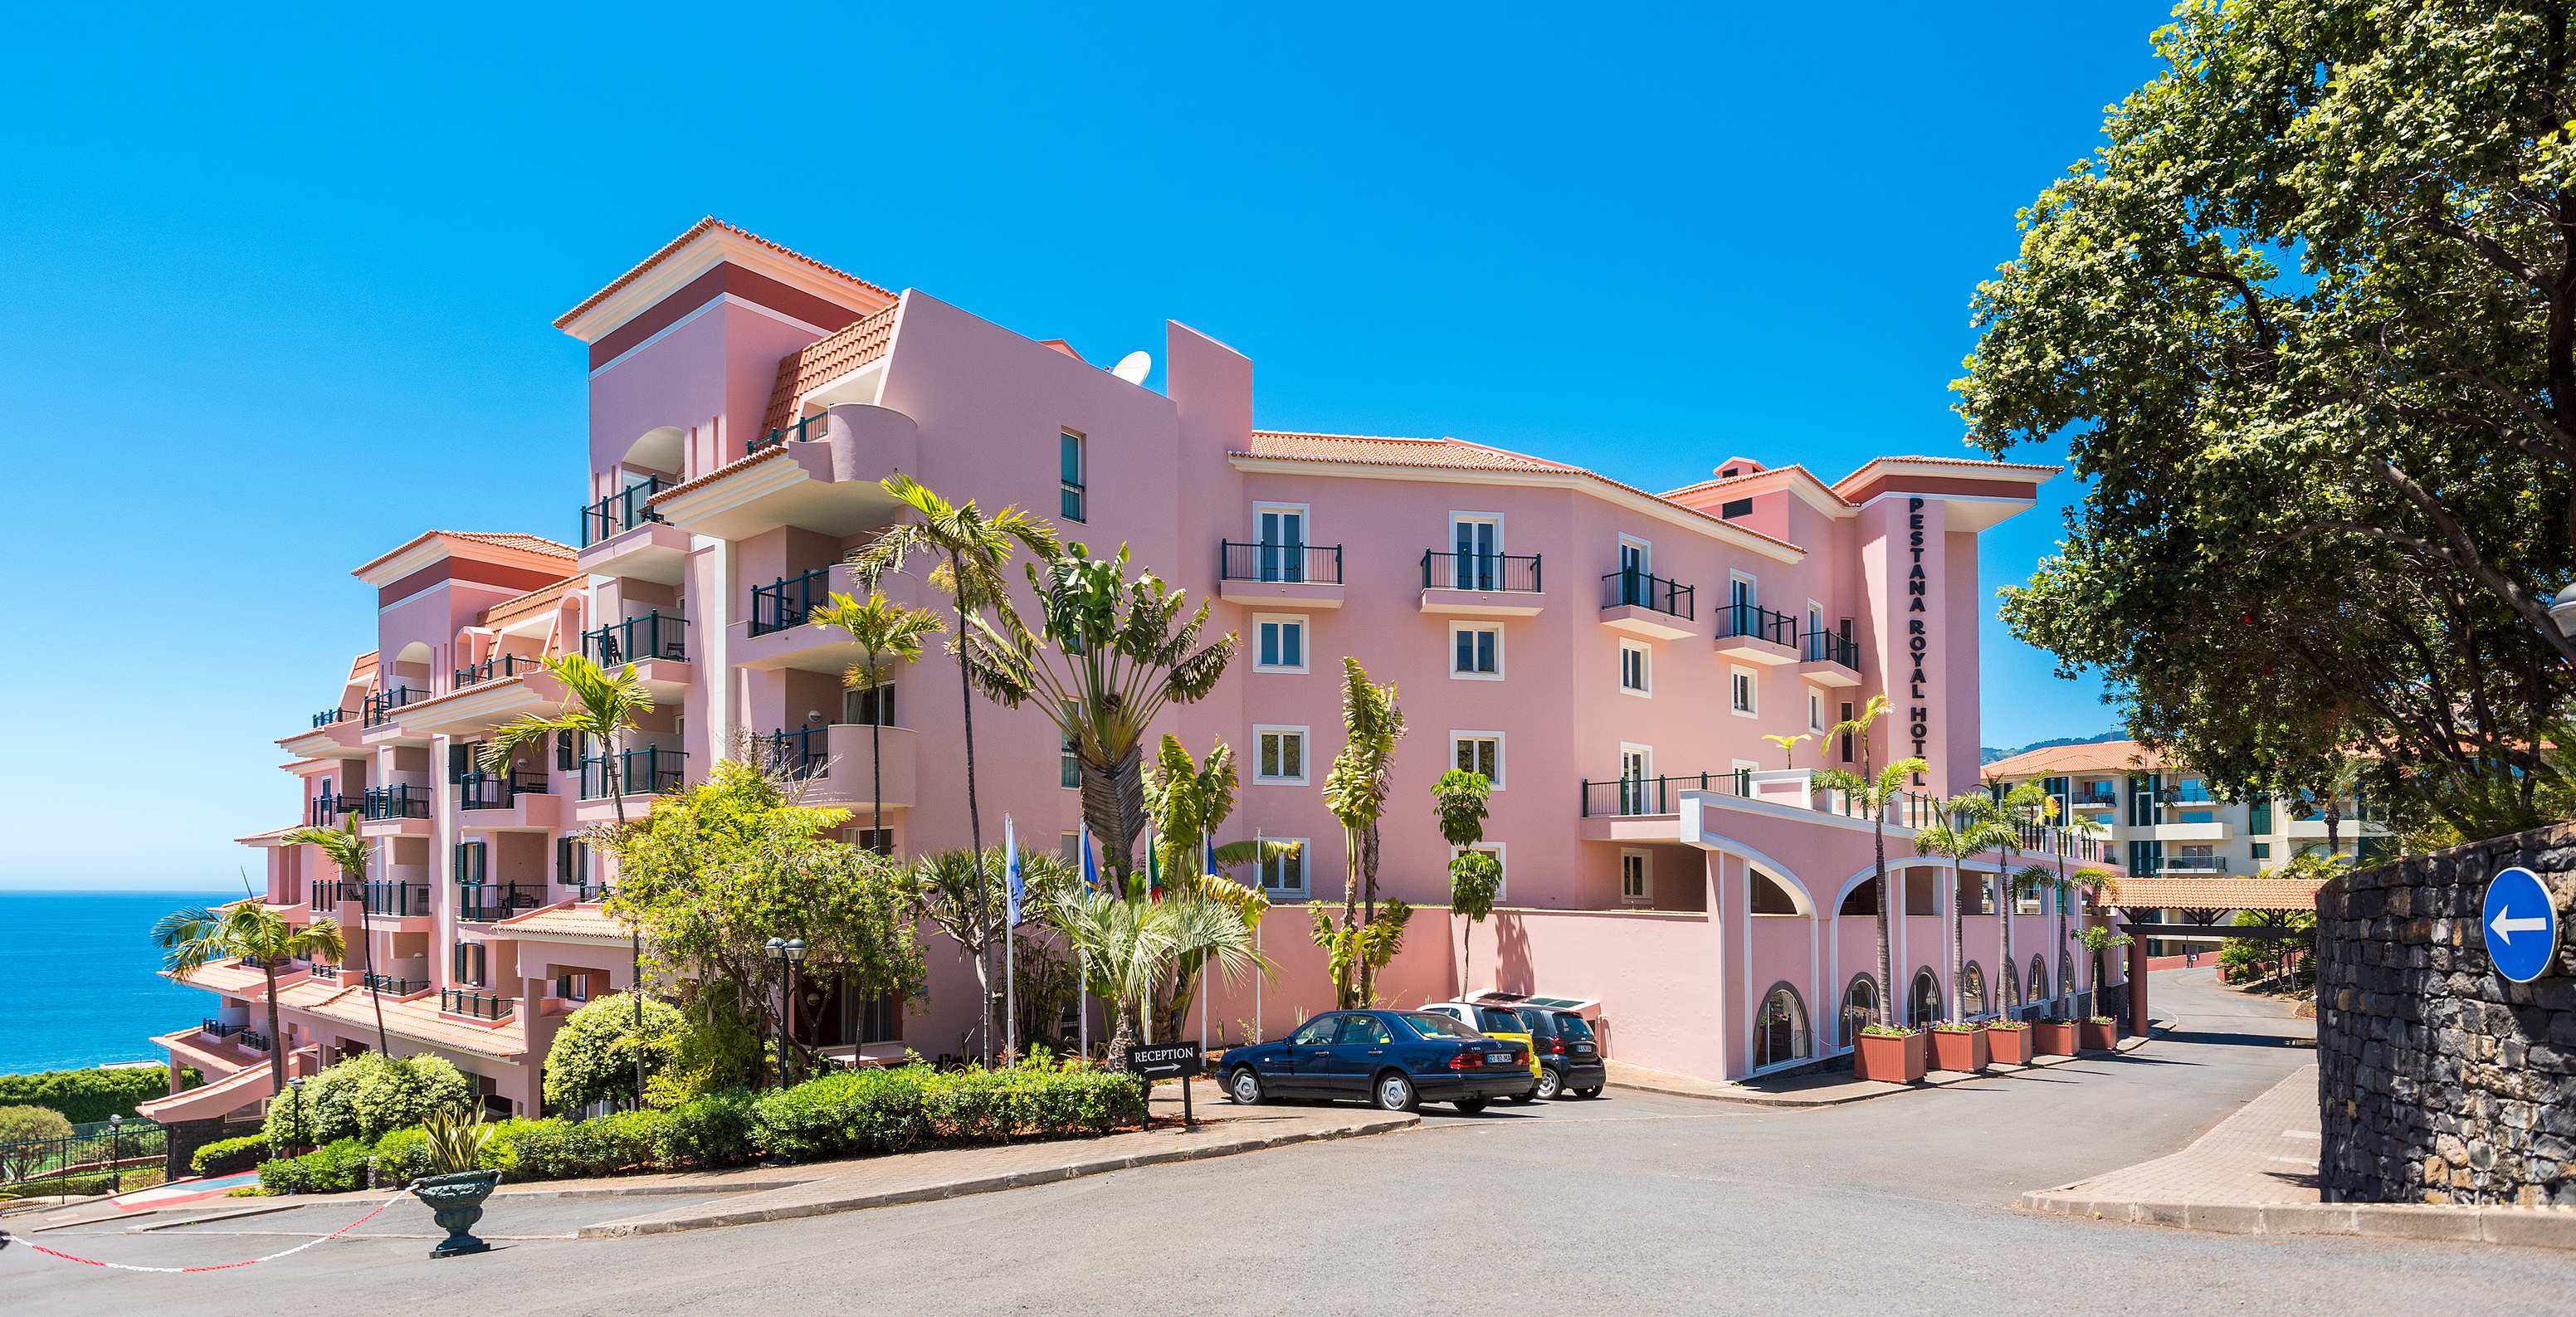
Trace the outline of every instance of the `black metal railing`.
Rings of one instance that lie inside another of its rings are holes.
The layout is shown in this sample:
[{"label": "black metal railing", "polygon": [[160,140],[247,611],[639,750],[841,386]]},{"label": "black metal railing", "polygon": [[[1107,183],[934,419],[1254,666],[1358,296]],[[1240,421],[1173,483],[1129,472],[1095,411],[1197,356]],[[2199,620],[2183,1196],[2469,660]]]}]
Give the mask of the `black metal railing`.
[{"label": "black metal railing", "polygon": [[663,615],[656,609],[645,615],[610,624],[583,633],[583,653],[603,666],[649,659],[686,660],[685,619],[675,615]]},{"label": "black metal railing", "polygon": [[361,986],[367,990],[381,995],[408,996],[424,990],[430,985],[425,981],[417,981],[380,974],[364,974],[361,979]]},{"label": "black metal railing", "polygon": [[1695,589],[1651,574],[1624,570],[1603,576],[1603,607],[1636,606],[1684,619],[1695,618]]},{"label": "black metal railing", "polygon": [[[615,769],[619,794],[655,794],[676,790],[681,784],[686,753],[648,746],[619,752]],[[580,762],[582,799],[598,799],[608,796],[609,756],[584,757]]]},{"label": "black metal railing", "polygon": [[1543,592],[1540,555],[1518,556],[1483,553],[1451,553],[1427,550],[1422,559],[1422,581],[1424,589],[1443,588],[1489,592]]},{"label": "black metal railing", "polygon": [[513,655],[499,655],[480,664],[454,670],[452,689],[463,689],[489,681],[498,680],[543,669],[544,665],[542,659]]},{"label": "black metal railing", "polygon": [[1740,796],[1750,796],[1750,768],[1727,772],[1645,778],[1623,778],[1606,781],[1585,780],[1581,784],[1582,816],[1629,816],[1674,813],[1679,809],[1678,793],[1686,791],[1711,791]]},{"label": "black metal railing", "polygon": [[312,729],[320,729],[358,716],[356,711],[334,708],[320,711],[311,716],[311,725]]},{"label": "black metal railing", "polygon": [[459,988],[441,989],[440,1008],[444,1012],[487,1020],[499,1020],[507,1018],[513,1013],[518,1003],[516,999],[502,997],[495,993]]},{"label": "black metal railing", "polygon": [[745,442],[746,455],[786,442],[820,441],[826,428],[827,415],[817,415],[804,418],[788,426],[772,429],[763,436]]},{"label": "black metal railing", "polygon": [[758,636],[803,625],[812,609],[827,604],[830,591],[830,571],[826,568],[806,572],[795,578],[777,578],[772,585],[755,587],[752,593],[752,609],[749,621],[749,635]]},{"label": "black metal railing", "polygon": [[167,1127],[148,1119],[131,1118],[118,1123],[100,1122],[74,1124],[69,1135],[43,1139],[0,1143],[0,1185],[30,1184],[37,1195],[59,1192],[62,1177],[112,1176],[121,1170],[163,1163],[168,1156]]},{"label": "black metal railing", "polygon": [[408,783],[394,786],[365,789],[361,798],[360,811],[361,817],[368,820],[380,820],[414,818],[429,819],[431,802],[426,791],[415,795]]},{"label": "black metal railing", "polygon": [[339,983],[342,967],[338,965],[322,964],[312,964],[308,972],[311,978],[328,983]]},{"label": "black metal railing", "polygon": [[582,881],[564,884],[574,892],[576,901],[583,904],[594,904],[603,900],[609,894],[610,888],[605,882]]},{"label": "black metal railing", "polygon": [[1220,541],[1220,580],[1331,584],[1342,584],[1342,546],[1263,542],[1251,543]]},{"label": "black metal railing", "polygon": [[2116,791],[2096,791],[2089,794],[2075,797],[2073,803],[2080,807],[2117,807],[2119,802]]},{"label": "black metal railing", "polygon": [[309,896],[309,908],[316,912],[334,912],[340,899],[340,884],[336,882],[317,882],[311,886]]},{"label": "black metal railing", "polygon": [[665,518],[647,505],[647,500],[668,486],[659,477],[648,477],[642,481],[584,508],[580,547],[585,548],[643,524],[663,522]]},{"label": "black metal railing", "polygon": [[394,710],[430,698],[431,692],[405,687],[395,687],[364,697],[361,719],[362,726],[372,728],[394,721]]},{"label": "black metal railing", "polygon": [[427,885],[395,882],[364,883],[364,913],[371,916],[404,917],[421,917],[431,914],[430,891]]},{"label": "black metal railing", "polygon": [[1810,631],[1804,638],[1801,654],[1802,662],[1831,662],[1839,664],[1857,673],[1861,670],[1858,644],[1849,638],[1830,631]]},{"label": "black metal railing", "polygon": [[241,1032],[246,1029],[246,1025],[228,1023],[212,1019],[201,1019],[201,1032],[220,1040]]},{"label": "black metal railing", "polygon": [[518,794],[550,794],[550,784],[544,772],[514,769],[504,773],[470,772],[459,776],[459,808],[463,810],[507,809],[514,807]]},{"label": "black metal railing", "polygon": [[308,802],[308,827],[332,827],[339,816],[360,810],[362,806],[362,797],[339,793],[315,796]]},{"label": "black metal railing", "polygon": [[1798,624],[1793,617],[1760,607],[1754,604],[1738,602],[1728,605],[1719,615],[1719,638],[1746,637],[1795,649],[1798,642]]},{"label": "black metal railing", "polygon": [[265,1052],[271,1050],[272,1042],[268,1035],[254,1030],[244,1029],[235,1034],[234,1040],[237,1045],[256,1051]]},{"label": "black metal railing", "polygon": [[828,776],[828,728],[817,727],[792,731],[778,730],[765,737],[754,737],[755,750],[763,756],[767,767],[788,777],[800,780]]},{"label": "black metal railing", "polygon": [[545,884],[503,883],[462,884],[458,885],[458,919],[468,922],[488,922],[509,917],[513,912],[537,909],[547,904]]}]

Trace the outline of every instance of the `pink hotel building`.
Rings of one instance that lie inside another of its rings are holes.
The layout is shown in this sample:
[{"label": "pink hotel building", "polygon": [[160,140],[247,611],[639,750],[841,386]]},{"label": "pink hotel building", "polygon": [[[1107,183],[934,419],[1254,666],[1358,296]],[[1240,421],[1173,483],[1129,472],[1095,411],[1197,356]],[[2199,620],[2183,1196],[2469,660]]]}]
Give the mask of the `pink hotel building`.
[{"label": "pink hotel building", "polygon": [[[425,532],[354,571],[378,592],[378,640],[285,747],[298,825],[358,815],[380,858],[362,901],[341,902],[321,854],[262,832],[270,906],[297,922],[327,914],[369,939],[376,981],[348,966],[294,966],[280,992],[286,1038],[265,1039],[262,973],[226,963],[190,976],[219,999],[210,1025],[158,1039],[214,1082],[160,1104],[163,1120],[252,1112],[270,1094],[264,1047],[286,1047],[303,1073],[374,1041],[374,994],[397,1052],[436,1051],[479,1078],[495,1109],[537,1111],[547,1045],[572,1005],[631,982],[629,935],[597,906],[608,867],[578,836],[613,810],[592,747],[550,744],[501,775],[478,772],[472,749],[495,725],[561,700],[540,660],[573,652],[635,664],[661,702],[624,753],[631,815],[754,732],[812,771],[808,801],[851,810],[849,838],[907,856],[967,841],[958,681],[943,653],[901,670],[881,707],[842,690],[847,635],[800,621],[828,592],[857,590],[843,558],[898,515],[879,479],[903,471],[949,497],[1038,511],[1099,554],[1117,550],[1216,605],[1213,624],[1242,636],[1241,658],[1213,696],[1163,719],[1197,753],[1221,738],[1238,749],[1244,784],[1227,834],[1308,840],[1303,856],[1257,875],[1279,905],[1261,931],[1276,977],[1216,990],[1209,1017],[1232,1040],[1331,1005],[1302,900],[1339,900],[1344,846],[1319,790],[1338,743],[1341,656],[1398,685],[1407,722],[1384,839],[1382,891],[1423,906],[1381,990],[1400,1004],[1459,994],[1461,943],[1473,943],[1471,990],[1498,989],[1593,1001],[1613,1056],[1711,1079],[1806,1065],[1848,1049],[1847,1005],[1869,1003],[1876,948],[1871,829],[1808,779],[1859,754],[1821,732],[1881,691],[1896,708],[1869,749],[1928,759],[1918,790],[1936,799],[1978,784],[1978,534],[2029,505],[2054,468],[1942,458],[1882,457],[1829,484],[1803,467],[1726,457],[1704,481],[1658,495],[1568,464],[1458,440],[1279,433],[1255,429],[1251,361],[1212,337],[1169,323],[1161,393],[917,291],[890,292],[718,221],[702,221],[557,322],[589,346],[590,434],[577,545],[521,533]],[[1893,934],[1903,1013],[1933,1015],[1950,990],[1943,913],[1964,903],[1971,1012],[2089,992],[2035,904],[2017,914],[2015,957],[2044,967],[2002,974],[1979,866],[1916,858],[1910,829],[1886,830],[1906,906]],[[800,1001],[800,1035],[862,1055],[961,1052],[975,1012],[969,969],[935,942],[926,1001],[867,1001],[822,975]],[[979,790],[988,843],[1010,812],[1024,844],[1050,845],[1080,825],[1055,731],[1038,715],[978,708]],[[1427,790],[1452,765],[1494,779],[1488,841],[1506,871],[1502,909],[1476,926],[1447,915],[1446,860]],[[883,719],[886,838],[869,837],[868,719]],[[941,604],[923,580],[889,582],[903,602]],[[1793,772],[1766,736],[1803,736]]]}]

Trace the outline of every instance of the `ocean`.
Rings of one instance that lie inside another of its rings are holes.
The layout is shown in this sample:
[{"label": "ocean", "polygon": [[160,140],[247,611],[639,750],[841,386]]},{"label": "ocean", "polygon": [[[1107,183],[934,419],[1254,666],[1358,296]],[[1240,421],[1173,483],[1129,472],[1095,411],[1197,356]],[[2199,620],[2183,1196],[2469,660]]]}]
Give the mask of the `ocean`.
[{"label": "ocean", "polygon": [[0,1075],[89,1066],[118,1061],[167,1061],[167,1053],[147,1040],[194,1024],[211,1015],[217,999],[210,993],[177,985],[155,975],[164,955],[148,938],[152,923],[173,909],[239,899],[241,892],[0,891],[0,1036]]}]

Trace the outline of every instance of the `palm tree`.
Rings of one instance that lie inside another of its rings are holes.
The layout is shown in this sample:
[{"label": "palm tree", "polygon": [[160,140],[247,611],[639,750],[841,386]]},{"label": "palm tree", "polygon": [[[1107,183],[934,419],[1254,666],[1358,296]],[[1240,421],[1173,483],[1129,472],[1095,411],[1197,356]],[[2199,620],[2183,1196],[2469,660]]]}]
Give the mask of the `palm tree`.
[{"label": "palm tree", "polygon": [[1919,757],[1897,761],[1875,776],[1871,776],[1871,726],[1890,711],[1886,695],[1873,695],[1857,718],[1840,722],[1827,732],[1827,743],[1849,734],[1858,739],[1862,772],[1856,775],[1842,770],[1829,770],[1818,775],[1818,785],[1844,794],[1848,803],[1858,803],[1874,825],[1877,909],[1876,917],[1878,1010],[1882,1019],[1893,1019],[1891,918],[1894,895],[1890,890],[1885,859],[1885,825],[1888,806],[1903,796],[1908,776],[1929,771],[1928,763]]},{"label": "palm tree", "polygon": [[324,917],[299,930],[256,900],[246,900],[217,911],[199,907],[181,908],[160,918],[150,932],[155,944],[169,952],[164,966],[173,975],[186,975],[213,960],[229,956],[258,960],[266,974],[269,1050],[275,1094],[287,1093],[285,1049],[280,1028],[276,962],[282,958],[326,957],[336,963],[346,952],[337,921]]},{"label": "palm tree", "polygon": [[[2000,954],[2006,974],[1996,980],[1998,994],[2004,985],[2018,978],[2012,938],[2015,907],[2029,874],[2010,873],[2010,857],[2018,857],[2023,851],[2023,843],[2028,833],[2045,826],[2059,814],[2058,799],[2034,781],[2025,781],[2001,793],[1996,807],[2012,838],[2006,846],[2007,862],[1999,866],[1993,881],[2000,924]],[[1998,996],[1998,1008],[2004,1004]]]},{"label": "palm tree", "polygon": [[[365,874],[369,853],[367,840],[358,835],[359,814],[347,814],[341,829],[309,827],[287,832],[281,840],[285,845],[308,844],[319,846],[342,875],[343,898],[354,887],[363,903]],[[390,1057],[389,1039],[383,1022],[381,993],[377,992],[372,967],[372,937],[362,924],[358,941],[362,957],[362,973],[374,1010],[379,1036],[379,1054]]]},{"label": "palm tree", "polygon": [[1187,957],[1201,964],[1213,957],[1230,981],[1263,965],[1253,946],[1251,927],[1237,910],[1186,887],[1165,899],[1147,900],[1142,892],[1121,896],[1075,884],[1057,889],[1051,896],[1051,920],[1078,950],[1089,990],[1111,1001],[1116,1031],[1110,1054],[1120,1064],[1135,1035],[1130,1021],[1141,1021],[1146,1045],[1153,1042],[1153,1018],[1146,1006],[1176,963]]},{"label": "palm tree", "polygon": [[1187,597],[1149,572],[1127,579],[1128,549],[1122,545],[1115,559],[1092,559],[1084,545],[1074,544],[1051,563],[1044,581],[1033,563],[1026,570],[1041,607],[1040,626],[1033,632],[1006,599],[994,606],[992,623],[979,616],[963,647],[977,685],[992,700],[1012,709],[1032,702],[1055,723],[1079,766],[1083,817],[1101,844],[1113,889],[1123,894],[1134,863],[1133,846],[1146,818],[1143,783],[1144,744],[1151,722],[1167,705],[1195,703],[1211,694],[1235,653],[1238,638],[1231,632],[1201,647],[1197,638],[1211,611],[1207,601],[1176,627]]},{"label": "palm tree", "polygon": [[[1143,807],[1156,826],[1155,850],[1166,887],[1207,899],[1234,911],[1249,929],[1258,929],[1270,903],[1257,884],[1249,887],[1208,871],[1264,862],[1297,852],[1298,843],[1256,840],[1210,845],[1234,808],[1238,780],[1232,748],[1218,739],[1203,760],[1194,763],[1177,736],[1164,735],[1156,764],[1142,772]],[[1168,994],[1163,1023],[1175,1032],[1183,1025],[1206,957],[1185,952],[1175,960],[1175,976],[1155,988],[1158,999]]]},{"label": "palm tree", "polygon": [[[2338,863],[2339,829],[2343,801],[2357,792],[2366,765],[2360,759],[2342,758],[2328,775],[2323,786],[2324,801],[2322,818],[2328,842],[2327,857],[2329,863]],[[2357,843],[2355,860],[2357,864]]]},{"label": "palm tree", "polygon": [[[808,622],[838,627],[848,632],[865,653],[864,662],[850,665],[844,676],[844,687],[865,692],[878,690],[886,684],[879,671],[888,657],[908,664],[919,660],[922,637],[943,629],[944,624],[932,613],[893,602],[872,591],[864,605],[841,593],[831,593],[828,604],[810,611]],[[871,721],[873,832],[881,839],[884,835],[882,802],[881,729],[885,721],[881,694]]]},{"label": "palm tree", "polygon": [[1949,958],[1948,1019],[1965,1019],[1966,1013],[1964,996],[1964,912],[1958,899],[1958,878],[1964,874],[1963,861],[1986,850],[2000,850],[2018,838],[1991,797],[1982,792],[1968,792],[1942,803],[1942,819],[1919,831],[1916,840],[1918,855],[1942,854],[1954,861],[1947,922]]},{"label": "palm tree", "polygon": [[[1359,662],[1346,656],[1343,718],[1347,741],[1328,774],[1323,788],[1326,805],[1344,827],[1346,842],[1346,883],[1342,936],[1353,940],[1351,972],[1357,976],[1355,1004],[1365,1005],[1372,1001],[1373,957],[1364,953],[1362,932],[1376,923],[1376,878],[1379,846],[1378,825],[1388,792],[1394,746],[1406,732],[1394,685],[1374,686]],[[1365,887],[1365,910],[1354,914],[1363,880]]]},{"label": "palm tree", "polygon": [[[2065,858],[2061,852],[2054,881],[2058,936],[2055,942],[2062,952],[2071,936],[2068,923],[2071,891],[2080,888],[2088,892],[2101,890],[2109,883],[2108,874],[2089,864],[2070,876],[2065,871]],[[2097,815],[2077,814],[2070,817],[2060,830],[2074,833],[2080,841],[2093,841],[2107,835],[2110,829]]]},{"label": "palm tree", "polygon": [[568,696],[555,717],[530,714],[494,729],[480,756],[484,772],[507,773],[518,752],[548,733],[598,740],[604,746],[602,786],[611,799],[618,828],[622,832],[627,822],[623,807],[624,784],[620,781],[619,738],[636,729],[635,715],[654,711],[652,697],[630,662],[613,675],[585,655],[572,654],[544,660],[544,667],[564,683]]},{"label": "palm tree", "polygon": [[[900,570],[914,554],[927,554],[938,561],[928,579],[951,595],[958,626],[957,652],[964,714],[963,738],[972,861],[978,889],[990,889],[983,866],[972,715],[973,684],[965,641],[969,616],[1009,603],[1002,568],[1019,546],[1041,559],[1054,559],[1062,550],[1052,525],[1011,506],[987,517],[973,499],[954,505],[900,472],[879,482],[887,492],[918,514],[921,520],[891,526],[849,557],[856,577],[873,594],[885,575]],[[979,977],[987,984],[980,1019],[982,1046],[988,1062],[992,1053],[994,1004],[989,987],[989,970],[979,953]],[[990,915],[988,897],[978,902]]]}]

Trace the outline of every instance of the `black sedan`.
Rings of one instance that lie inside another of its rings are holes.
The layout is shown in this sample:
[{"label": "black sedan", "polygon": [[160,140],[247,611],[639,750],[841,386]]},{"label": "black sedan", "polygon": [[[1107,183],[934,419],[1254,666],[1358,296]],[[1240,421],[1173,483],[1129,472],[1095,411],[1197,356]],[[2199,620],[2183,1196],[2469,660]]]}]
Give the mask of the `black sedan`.
[{"label": "black sedan", "polygon": [[1411,1111],[1424,1102],[1453,1102],[1461,1112],[1480,1112],[1492,1098],[1512,1096],[1529,1088],[1529,1056],[1520,1043],[1490,1038],[1447,1016],[1424,1012],[1363,1010],[1331,1012],[1306,1021],[1286,1039],[1227,1050],[1220,1061],[1226,1090],[1234,1102],[1252,1106],[1272,1097],[1368,1101],[1388,1111]]}]

